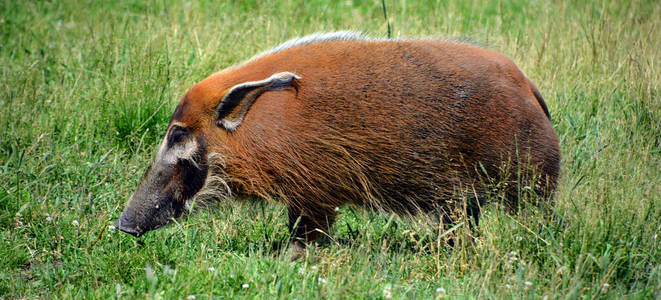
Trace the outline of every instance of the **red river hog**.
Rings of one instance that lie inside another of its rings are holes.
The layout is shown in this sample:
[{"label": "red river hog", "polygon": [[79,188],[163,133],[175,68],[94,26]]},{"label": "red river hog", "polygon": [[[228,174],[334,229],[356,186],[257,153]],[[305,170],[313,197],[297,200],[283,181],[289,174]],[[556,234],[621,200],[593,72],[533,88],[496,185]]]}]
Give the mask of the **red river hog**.
[{"label": "red river hog", "polygon": [[501,198],[506,207],[516,207],[524,187],[542,197],[549,197],[558,179],[560,157],[558,143],[545,102],[535,86],[509,58],[495,52],[456,42],[428,39],[372,39],[350,32],[311,35],[286,42],[243,63],[216,73],[194,85],[179,102],[152,164],[143,177],[115,226],[124,232],[137,236],[159,227],[182,215],[192,200],[205,195],[221,199],[233,197],[260,198],[280,202],[287,207],[290,231],[298,248],[314,240],[333,223],[337,207],[347,204],[403,215],[430,213],[440,216],[447,222],[456,222],[457,211],[477,217],[480,205],[492,197],[495,185],[501,188]]}]

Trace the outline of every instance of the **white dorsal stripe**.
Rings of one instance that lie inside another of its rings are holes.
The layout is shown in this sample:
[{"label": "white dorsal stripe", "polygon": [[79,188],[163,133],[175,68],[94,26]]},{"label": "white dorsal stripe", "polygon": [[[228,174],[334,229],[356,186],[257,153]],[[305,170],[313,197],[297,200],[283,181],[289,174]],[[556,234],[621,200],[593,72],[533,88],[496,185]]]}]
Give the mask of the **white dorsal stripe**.
[{"label": "white dorsal stripe", "polygon": [[361,32],[357,31],[345,30],[347,31],[327,32],[319,32],[304,36],[291,39],[275,47],[257,54],[247,61],[251,61],[267,55],[275,53],[288,49],[308,44],[330,41],[396,41],[419,40],[438,40],[458,43],[479,44],[469,39],[460,37],[443,38],[433,37],[401,38],[376,38],[370,37]]},{"label": "white dorsal stripe", "polygon": [[339,32],[321,33],[316,33],[309,35],[292,39],[289,40],[267,51],[272,53],[299,46],[312,43],[328,41],[336,41],[359,40],[370,40],[360,32],[352,31],[337,31]]},{"label": "white dorsal stripe", "polygon": [[339,32],[322,33],[324,32],[315,33],[301,37],[293,38],[273,48],[255,55],[251,60],[270,54],[303,45],[320,42],[329,41],[338,41],[361,40],[371,40],[371,38],[367,37],[360,32],[354,31],[337,31]]}]

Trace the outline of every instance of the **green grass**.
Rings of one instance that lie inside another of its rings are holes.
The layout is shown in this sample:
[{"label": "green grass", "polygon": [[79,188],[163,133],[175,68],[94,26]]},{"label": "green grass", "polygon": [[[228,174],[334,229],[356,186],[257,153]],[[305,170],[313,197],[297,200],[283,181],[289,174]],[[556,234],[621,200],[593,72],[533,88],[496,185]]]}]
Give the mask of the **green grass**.
[{"label": "green grass", "polygon": [[194,294],[198,299],[239,297],[260,298],[386,298],[435,298],[440,287],[452,298],[661,298],[661,150],[661,17],[661,4],[657,1],[431,1],[427,3],[385,0],[393,37],[431,36],[464,37],[510,56],[543,91],[562,145],[562,175],[551,214],[530,206],[517,216],[511,216],[494,206],[486,210],[475,241],[451,248],[440,242],[435,228],[347,207],[343,207],[329,243],[311,249],[305,259],[291,263],[286,252],[287,235],[285,211],[281,205],[258,203],[220,204],[218,209],[205,210],[138,239],[109,230],[148,163],[179,98],[195,82],[292,37],[314,32],[354,29],[382,38],[388,34],[380,1],[283,1],[174,2],[166,1],[54,1],[0,1],[0,298],[184,298]]}]

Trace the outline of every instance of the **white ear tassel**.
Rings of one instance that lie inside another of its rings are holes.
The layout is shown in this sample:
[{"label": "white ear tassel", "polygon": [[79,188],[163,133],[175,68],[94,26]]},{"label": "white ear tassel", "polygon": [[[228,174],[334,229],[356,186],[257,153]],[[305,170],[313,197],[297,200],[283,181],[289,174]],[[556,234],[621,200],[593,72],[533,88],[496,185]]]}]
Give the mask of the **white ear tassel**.
[{"label": "white ear tassel", "polygon": [[230,121],[226,119],[221,120],[220,122],[223,128],[224,128],[228,131],[233,132],[243,120],[243,116],[241,116],[236,120],[234,121]]},{"label": "white ear tassel", "polygon": [[284,80],[289,82],[293,80],[294,79],[300,80],[302,78],[296,74],[289,72],[281,72],[279,73],[273,74],[269,79],[273,80],[277,79]]},{"label": "white ear tassel", "polygon": [[301,77],[291,72],[280,72],[272,75],[268,78],[260,81],[252,81],[239,84],[231,88],[229,92],[224,96],[217,108],[218,111],[224,111],[224,108],[227,104],[233,110],[239,110],[234,120],[228,120],[223,116],[219,116],[220,120],[217,120],[217,124],[222,127],[231,132],[235,130],[239,126],[252,103],[255,99],[241,99],[237,101],[236,99],[231,99],[233,93],[236,93],[243,89],[264,88],[267,90],[276,90],[285,88],[291,85],[294,79],[300,80]]}]

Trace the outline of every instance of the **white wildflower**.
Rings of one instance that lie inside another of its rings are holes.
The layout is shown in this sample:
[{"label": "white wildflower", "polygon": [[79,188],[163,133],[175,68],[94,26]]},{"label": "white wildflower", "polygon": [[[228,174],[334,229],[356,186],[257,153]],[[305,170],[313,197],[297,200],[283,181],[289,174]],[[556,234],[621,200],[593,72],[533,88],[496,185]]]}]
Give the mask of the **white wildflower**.
[{"label": "white wildflower", "polygon": [[446,294],[446,290],[442,287],[438,287],[436,290],[437,296],[437,298],[444,298]]},{"label": "white wildflower", "polygon": [[248,289],[249,288],[249,284],[248,283],[244,283],[242,286],[243,289]]},{"label": "white wildflower", "polygon": [[610,285],[611,284],[605,283],[604,283],[601,288],[602,292],[606,292],[609,289]]},{"label": "white wildflower", "polygon": [[383,291],[385,299],[391,299],[392,297],[391,289],[391,285],[387,284],[389,285],[386,285]]},{"label": "white wildflower", "polygon": [[208,271],[213,272],[215,271],[215,269],[212,265],[211,267],[208,267]]},{"label": "white wildflower", "polygon": [[319,283],[324,284],[328,281],[324,278],[320,277],[319,276],[318,281]]},{"label": "white wildflower", "polygon": [[337,212],[341,209],[339,207],[335,207],[334,210],[336,212]]},{"label": "white wildflower", "polygon": [[150,282],[154,279],[155,273],[151,266],[152,265],[147,264],[145,268],[145,273],[147,281],[151,281]]},{"label": "white wildflower", "polygon": [[314,265],[309,268],[313,271],[317,271],[318,267],[315,265]]},{"label": "white wildflower", "polygon": [[196,296],[194,295],[188,295],[186,298],[186,300],[195,300],[196,298]]},{"label": "white wildflower", "polygon": [[70,223],[74,226],[76,226],[76,227],[80,225],[79,222],[80,221],[75,220]]},{"label": "white wildflower", "polygon": [[388,290],[384,290],[384,295],[385,299],[391,299],[392,297],[392,293]]},{"label": "white wildflower", "polygon": [[164,273],[169,276],[175,275],[176,274],[176,270],[173,269],[166,265],[164,268]]},{"label": "white wildflower", "polygon": [[525,287],[524,288],[525,290],[529,290],[532,287],[533,283],[529,281],[525,281],[524,284]]}]

